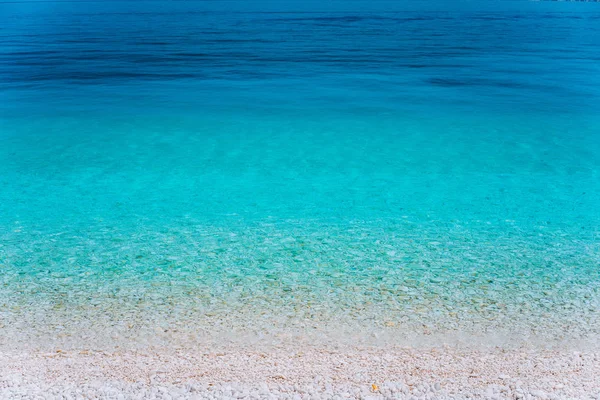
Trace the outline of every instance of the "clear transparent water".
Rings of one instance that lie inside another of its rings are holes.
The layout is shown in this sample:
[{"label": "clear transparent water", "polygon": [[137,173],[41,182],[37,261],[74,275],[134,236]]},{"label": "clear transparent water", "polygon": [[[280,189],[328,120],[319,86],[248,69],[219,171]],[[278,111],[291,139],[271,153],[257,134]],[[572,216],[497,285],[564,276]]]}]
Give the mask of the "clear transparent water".
[{"label": "clear transparent water", "polygon": [[506,344],[530,340],[595,342],[597,338],[600,266],[600,11],[592,5],[540,5],[540,9],[423,11],[234,12],[206,9],[206,3],[134,6],[130,3],[76,3],[14,4],[0,4],[0,325],[0,345],[72,345],[77,347],[156,344],[183,345],[240,338],[352,340],[371,338],[413,344],[429,335],[443,341],[454,336],[494,337]]}]

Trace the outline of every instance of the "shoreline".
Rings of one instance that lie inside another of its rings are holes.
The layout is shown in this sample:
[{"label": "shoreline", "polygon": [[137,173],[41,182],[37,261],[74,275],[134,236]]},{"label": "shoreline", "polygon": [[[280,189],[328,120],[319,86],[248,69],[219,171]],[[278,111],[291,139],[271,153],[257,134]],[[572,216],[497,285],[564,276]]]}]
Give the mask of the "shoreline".
[{"label": "shoreline", "polygon": [[171,398],[291,398],[424,398],[447,399],[477,398],[520,399],[534,398],[547,399],[557,398],[597,399],[600,394],[600,352],[580,352],[568,350],[546,350],[535,348],[508,349],[499,347],[476,350],[463,349],[456,347],[417,348],[399,347],[346,347],[333,350],[325,347],[291,346],[265,348],[233,346],[216,350],[210,347],[184,350],[150,348],[143,351],[110,352],[81,350],[44,352],[28,351],[0,353],[0,399],[57,398],[66,395],[72,398],[162,399]]}]

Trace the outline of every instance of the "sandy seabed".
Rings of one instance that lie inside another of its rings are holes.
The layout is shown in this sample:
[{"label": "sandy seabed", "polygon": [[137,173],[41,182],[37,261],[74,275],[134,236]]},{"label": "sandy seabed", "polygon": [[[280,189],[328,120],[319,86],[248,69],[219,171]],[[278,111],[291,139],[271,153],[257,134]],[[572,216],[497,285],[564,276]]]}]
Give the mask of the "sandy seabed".
[{"label": "sandy seabed", "polygon": [[0,399],[160,399],[314,399],[367,398],[412,399],[600,399],[600,352],[584,352],[567,350],[509,349],[497,347],[477,350],[452,347],[425,348],[391,347],[346,347],[334,349],[302,346],[271,347],[260,350],[235,346],[221,349],[199,348],[193,351],[154,348],[141,351],[110,352],[79,350],[57,350],[53,352],[0,352]]}]

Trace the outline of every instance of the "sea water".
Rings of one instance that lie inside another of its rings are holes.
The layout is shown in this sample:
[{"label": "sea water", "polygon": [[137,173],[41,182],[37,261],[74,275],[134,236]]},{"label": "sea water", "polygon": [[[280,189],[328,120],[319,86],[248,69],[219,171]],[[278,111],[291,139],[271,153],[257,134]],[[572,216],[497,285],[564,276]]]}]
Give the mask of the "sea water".
[{"label": "sea water", "polygon": [[592,4],[551,6],[540,2],[520,8],[438,10],[403,7],[403,3],[351,3],[347,6],[244,7],[237,3],[185,2],[0,3],[0,345],[41,347],[180,346],[247,340],[265,343],[293,341],[416,344],[430,336],[437,345],[458,337],[501,343],[597,341],[600,312],[600,8]]}]

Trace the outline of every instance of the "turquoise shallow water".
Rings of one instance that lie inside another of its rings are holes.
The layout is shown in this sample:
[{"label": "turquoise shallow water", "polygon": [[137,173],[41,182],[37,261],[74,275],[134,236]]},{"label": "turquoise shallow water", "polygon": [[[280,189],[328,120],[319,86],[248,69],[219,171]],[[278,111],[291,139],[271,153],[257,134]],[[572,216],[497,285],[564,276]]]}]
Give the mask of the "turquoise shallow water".
[{"label": "turquoise shallow water", "polygon": [[378,340],[414,344],[430,336],[434,342],[473,335],[507,345],[527,340],[596,342],[600,300],[600,116],[600,72],[598,61],[600,12],[591,5],[534,10],[456,11],[271,13],[210,11],[192,5],[129,10],[125,3],[90,7],[50,3],[54,6],[2,4],[0,59],[0,301],[0,346],[182,345],[242,338],[253,340]]}]

